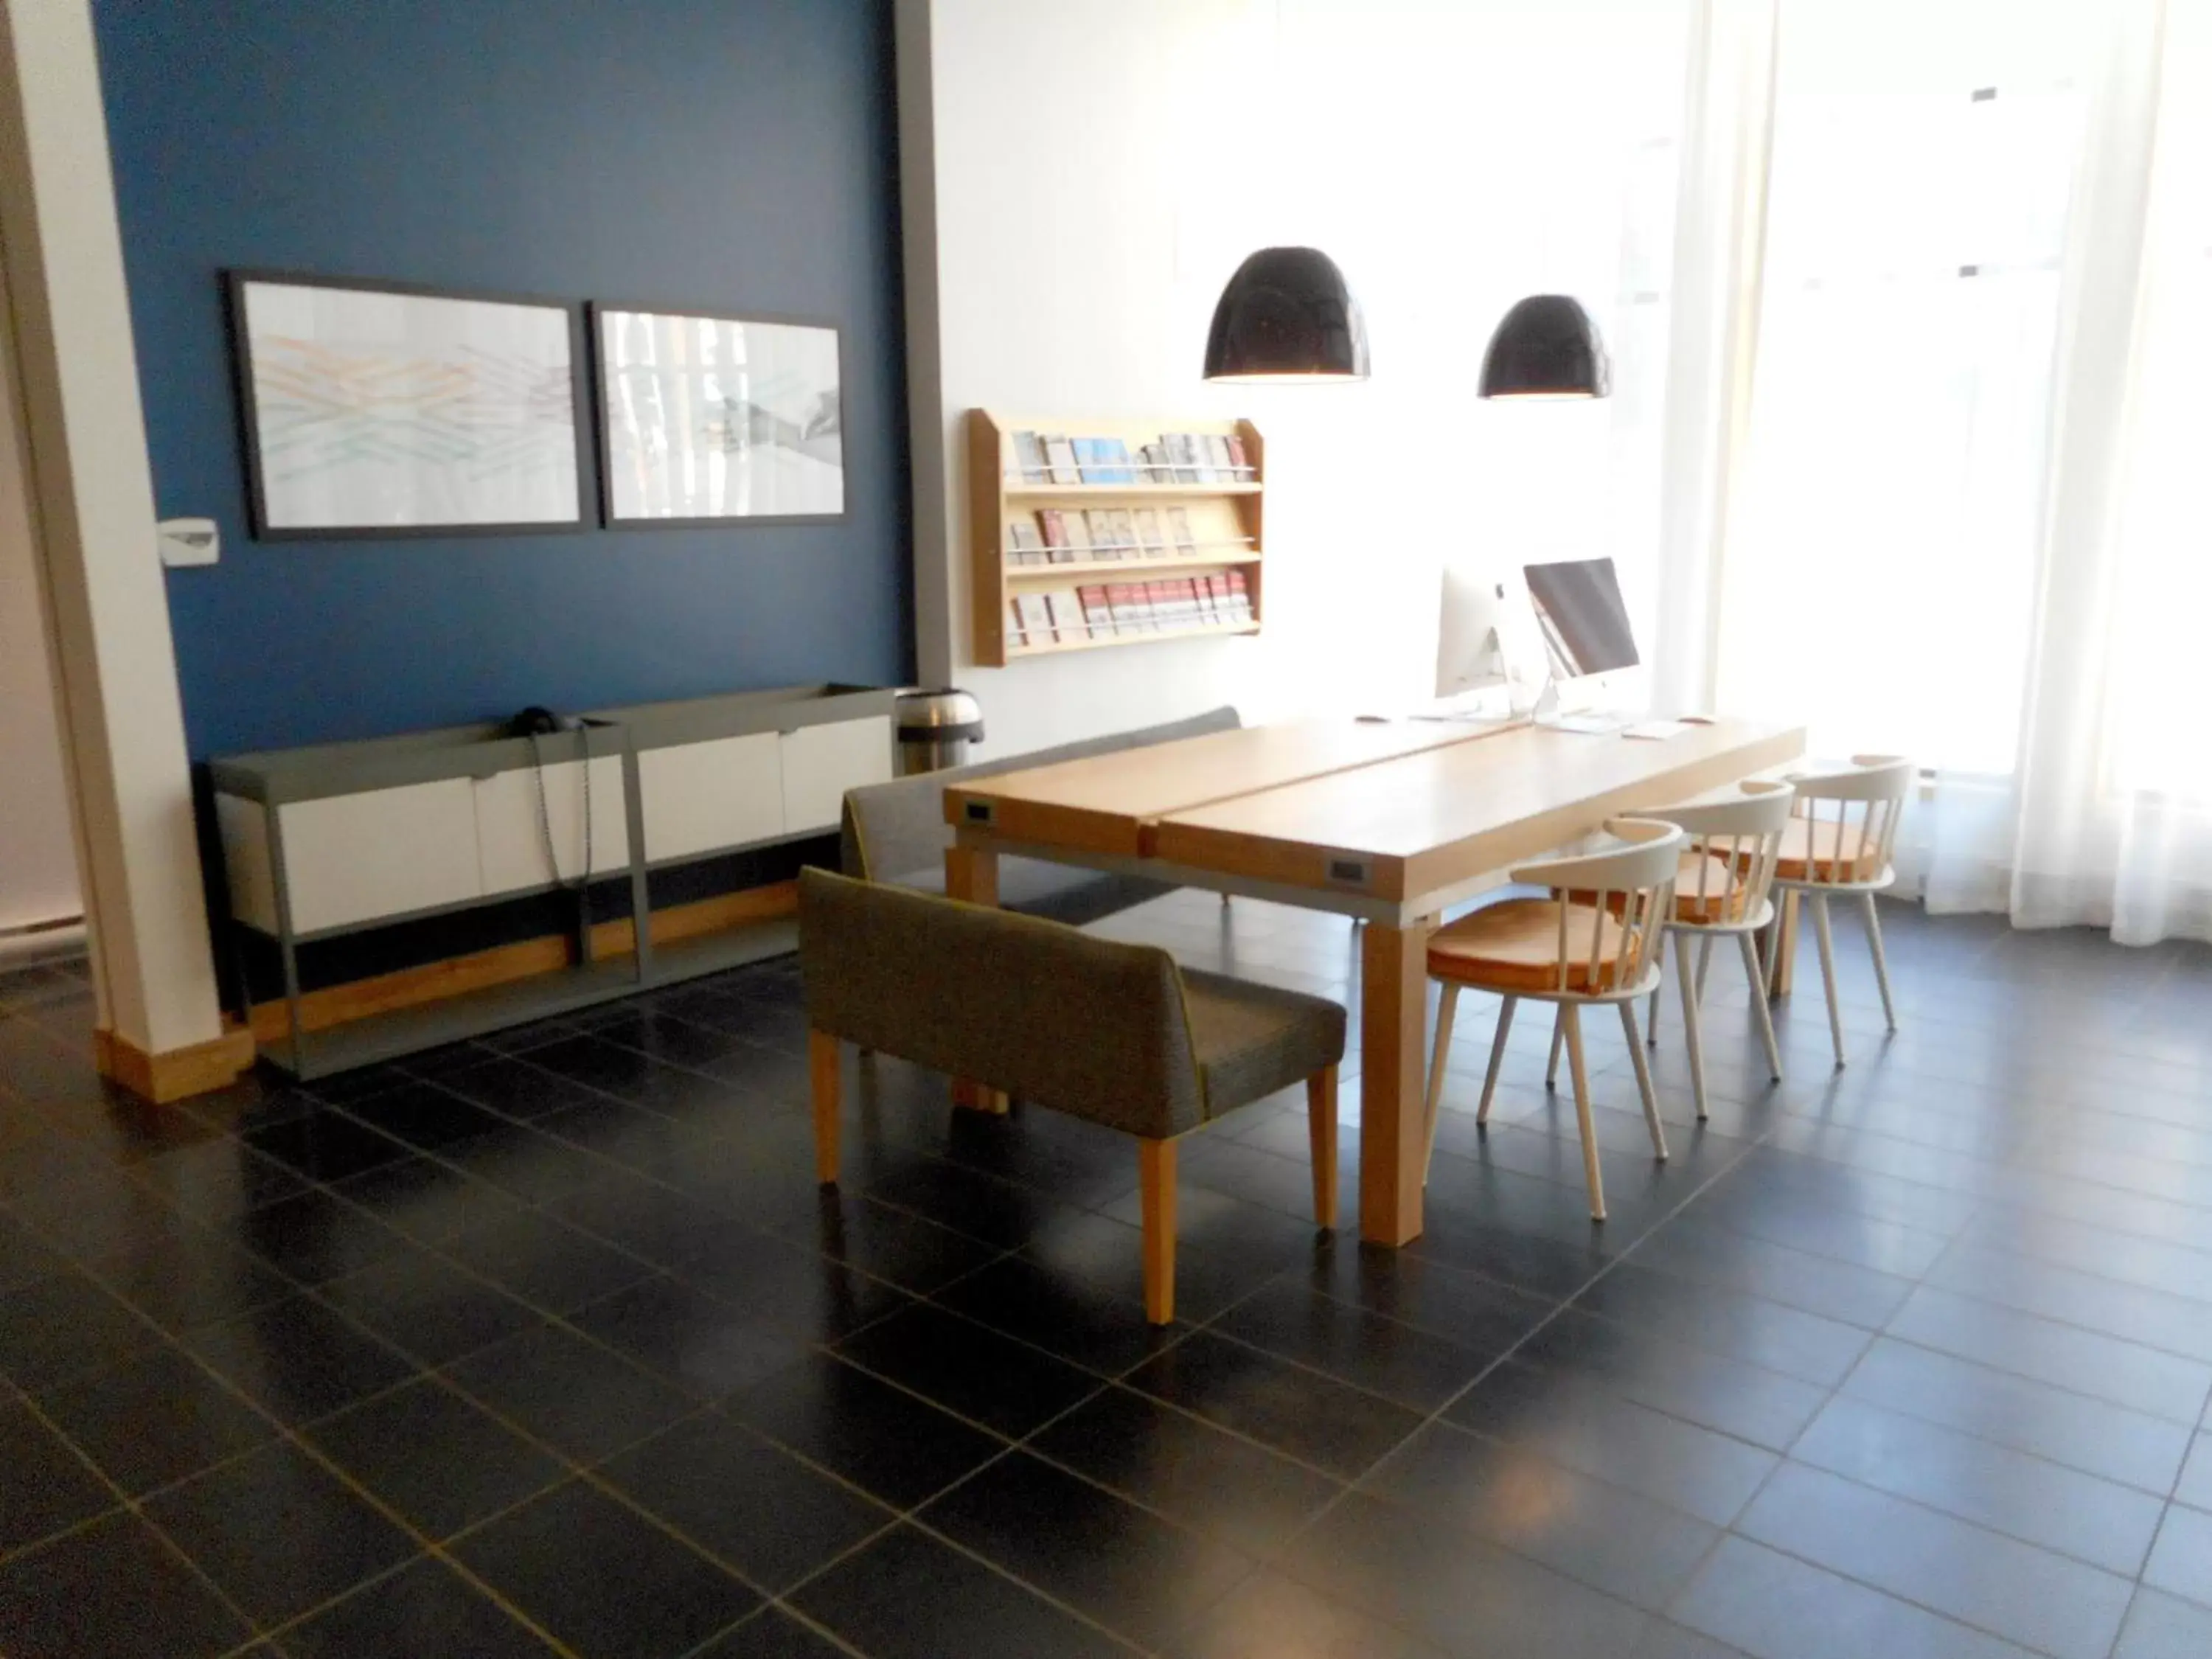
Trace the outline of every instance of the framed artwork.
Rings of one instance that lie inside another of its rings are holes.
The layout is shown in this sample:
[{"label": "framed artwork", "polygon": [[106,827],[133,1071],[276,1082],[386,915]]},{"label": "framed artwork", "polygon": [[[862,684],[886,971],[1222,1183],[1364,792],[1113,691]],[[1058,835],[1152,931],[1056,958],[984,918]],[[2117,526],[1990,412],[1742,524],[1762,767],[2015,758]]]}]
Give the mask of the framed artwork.
[{"label": "framed artwork", "polygon": [[598,387],[604,520],[613,526],[702,526],[747,522],[830,522],[847,514],[842,426],[841,334],[835,325],[819,321],[652,309],[594,301],[591,307]]},{"label": "framed artwork", "polygon": [[586,520],[581,487],[584,424],[577,313],[566,303],[368,281],[236,270],[227,275],[246,453],[253,533],[263,539],[364,538],[580,529]]}]

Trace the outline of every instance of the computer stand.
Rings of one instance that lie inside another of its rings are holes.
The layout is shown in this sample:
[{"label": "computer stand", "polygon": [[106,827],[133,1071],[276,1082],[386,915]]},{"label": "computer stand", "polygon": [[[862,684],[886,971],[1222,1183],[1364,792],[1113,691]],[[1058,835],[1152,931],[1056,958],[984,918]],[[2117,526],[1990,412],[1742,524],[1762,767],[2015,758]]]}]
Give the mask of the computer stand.
[{"label": "computer stand", "polygon": [[1602,713],[1565,714],[1561,711],[1557,678],[1548,676],[1531,715],[1531,723],[1538,726],[1583,735],[1607,735],[1622,731],[1629,723],[1626,718]]}]

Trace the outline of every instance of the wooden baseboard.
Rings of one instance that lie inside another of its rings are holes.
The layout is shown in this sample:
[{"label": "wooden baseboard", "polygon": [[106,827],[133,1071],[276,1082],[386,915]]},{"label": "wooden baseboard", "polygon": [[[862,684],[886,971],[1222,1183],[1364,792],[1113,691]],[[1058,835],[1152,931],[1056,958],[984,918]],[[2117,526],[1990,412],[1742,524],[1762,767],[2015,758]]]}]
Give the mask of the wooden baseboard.
[{"label": "wooden baseboard", "polygon": [[[564,936],[547,936],[308,992],[301,998],[301,1024],[306,1032],[324,1030],[359,1019],[560,970],[570,965],[571,941]],[[649,938],[658,946],[745,924],[796,914],[797,883],[792,880],[653,911],[649,921]],[[276,1000],[253,1006],[251,1021],[252,1036],[264,1047],[282,1042],[290,1035],[287,1006]],[[595,925],[592,932],[594,958],[626,955],[635,948],[632,923],[626,918]]]},{"label": "wooden baseboard", "polygon": [[143,1099],[161,1105],[226,1087],[254,1064],[257,1043],[251,1030],[234,1027],[214,1040],[179,1049],[151,1054],[109,1030],[94,1030],[95,1067],[103,1077]]}]

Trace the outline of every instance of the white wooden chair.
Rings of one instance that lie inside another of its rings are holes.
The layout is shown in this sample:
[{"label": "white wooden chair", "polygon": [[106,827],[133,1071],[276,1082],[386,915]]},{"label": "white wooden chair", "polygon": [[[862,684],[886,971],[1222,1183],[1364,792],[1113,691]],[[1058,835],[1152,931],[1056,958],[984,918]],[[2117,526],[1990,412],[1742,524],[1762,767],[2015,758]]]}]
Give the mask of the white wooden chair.
[{"label": "white wooden chair", "polygon": [[[1758,1024],[1774,1080],[1782,1079],[1782,1065],[1768,1008],[1766,975],[1753,941],[1776,919],[1771,889],[1796,799],[1793,786],[1784,781],[1753,779],[1719,794],[1668,807],[1639,810],[1638,816],[1674,823],[1692,839],[1681,856],[1669,929],[1674,941],[1677,975],[1697,1116],[1701,1121],[1708,1116],[1699,1011],[1706,973],[1716,939],[1734,935],[1741,951]],[[1661,991],[1654,986],[1646,1037],[1656,1044]],[[1691,946],[1694,938],[1698,946],[1693,974]]]},{"label": "white wooden chair", "polygon": [[1523,999],[1555,1003],[1571,1065],[1581,1146],[1593,1219],[1603,1221],[1605,1208],[1579,1016],[1583,1005],[1613,1003],[1620,1012],[1656,1158],[1665,1160],[1667,1148],[1633,1007],[1656,984],[1661,934],[1672,909],[1685,833],[1671,824],[1626,817],[1607,822],[1605,830],[1627,845],[1589,854],[1550,859],[1512,870],[1511,881],[1550,888],[1549,897],[1511,899],[1487,906],[1437,930],[1429,941],[1427,972],[1442,984],[1442,1002],[1426,1097],[1427,1154],[1432,1160],[1441,1091],[1458,994],[1464,988],[1492,992],[1504,997],[1477,1115],[1486,1124],[1516,1005]]},{"label": "white wooden chair", "polygon": [[[1848,769],[1792,776],[1796,799],[1776,864],[1775,886],[1801,895],[1811,906],[1823,974],[1837,1067],[1845,1065],[1845,1052],[1833,956],[1828,901],[1831,895],[1856,895],[1863,905],[1867,933],[1888,1030],[1898,1029],[1874,895],[1894,882],[1893,855],[1902,811],[1915,772],[1909,759],[1887,756],[1853,756]],[[1778,972],[1783,942],[1778,922],[1767,959],[1771,972]]]}]

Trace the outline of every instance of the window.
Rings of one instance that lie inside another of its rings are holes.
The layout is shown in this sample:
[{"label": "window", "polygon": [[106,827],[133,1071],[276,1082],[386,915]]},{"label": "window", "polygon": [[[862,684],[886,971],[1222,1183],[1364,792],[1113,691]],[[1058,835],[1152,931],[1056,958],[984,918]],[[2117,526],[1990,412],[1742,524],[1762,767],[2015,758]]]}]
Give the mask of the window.
[{"label": "window", "polygon": [[2065,80],[2060,33],[2045,33],[2046,62],[2014,57],[2008,81],[1979,81],[1971,53],[1902,16],[1851,6],[1842,33],[1832,8],[1803,5],[1784,10],[1759,349],[1744,483],[1723,584],[1721,693],[1724,705],[1796,708],[1808,720],[1814,753],[1904,751],[1942,769],[2003,775],[2014,769],[2031,642],[2064,241],[2083,117],[2082,94]]}]

